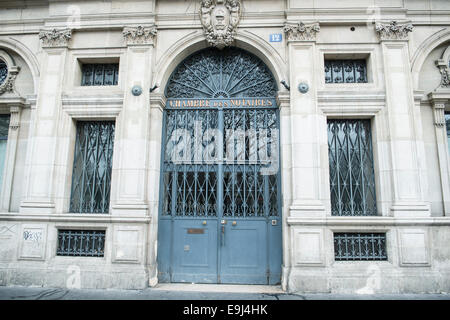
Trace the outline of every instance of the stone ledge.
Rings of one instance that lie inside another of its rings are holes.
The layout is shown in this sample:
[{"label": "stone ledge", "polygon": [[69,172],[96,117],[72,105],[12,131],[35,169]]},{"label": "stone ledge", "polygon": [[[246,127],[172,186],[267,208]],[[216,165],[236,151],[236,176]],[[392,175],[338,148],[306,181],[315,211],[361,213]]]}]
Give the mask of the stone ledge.
[{"label": "stone ledge", "polygon": [[287,220],[288,225],[331,226],[450,226],[450,217],[419,217],[415,218],[411,217],[406,218],[386,217],[381,216],[375,217],[333,217],[331,216],[323,218],[319,217],[300,217],[288,217]]},{"label": "stone ledge", "polygon": [[74,222],[97,223],[142,223],[149,224],[152,219],[149,217],[141,217],[128,216],[124,217],[116,216],[112,216],[109,214],[27,214],[5,213],[0,213],[0,221],[11,221],[38,222],[36,221],[45,222]]}]

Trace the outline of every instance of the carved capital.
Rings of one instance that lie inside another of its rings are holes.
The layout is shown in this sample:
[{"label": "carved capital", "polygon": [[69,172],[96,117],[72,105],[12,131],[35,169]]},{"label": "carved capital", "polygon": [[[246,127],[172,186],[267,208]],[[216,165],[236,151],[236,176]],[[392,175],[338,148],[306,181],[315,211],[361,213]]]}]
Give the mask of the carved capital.
[{"label": "carved capital", "polygon": [[380,40],[408,40],[408,33],[413,30],[413,25],[410,23],[403,24],[399,24],[395,21],[393,21],[388,24],[378,23],[375,26],[375,30],[379,36]]},{"label": "carved capital", "polygon": [[72,33],[71,29],[63,29],[61,30],[53,29],[51,30],[42,30],[39,34],[39,38],[42,42],[42,47],[67,47],[70,39],[71,39]]},{"label": "carved capital", "polygon": [[286,22],[282,30],[286,33],[288,41],[316,41],[316,36],[320,29],[319,23],[304,24],[302,21],[297,24],[287,23]]},{"label": "carved capital", "polygon": [[239,0],[202,0],[199,14],[207,42],[212,46],[222,49],[227,46],[229,46],[233,43],[240,18],[240,11],[241,5]]},{"label": "carved capital", "polygon": [[132,45],[154,45],[154,39],[157,34],[157,29],[155,25],[153,25],[149,27],[138,26],[136,27],[125,27],[123,30],[123,35],[127,46]]}]

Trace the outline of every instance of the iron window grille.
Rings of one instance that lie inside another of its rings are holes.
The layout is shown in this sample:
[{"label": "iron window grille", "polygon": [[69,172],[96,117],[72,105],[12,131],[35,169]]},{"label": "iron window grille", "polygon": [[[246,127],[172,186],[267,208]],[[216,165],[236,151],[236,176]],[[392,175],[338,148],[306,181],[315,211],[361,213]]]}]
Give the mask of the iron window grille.
[{"label": "iron window grille", "polygon": [[73,256],[96,257],[104,257],[105,234],[105,230],[58,230],[58,237],[57,256]]},{"label": "iron window grille", "polygon": [[332,215],[339,216],[370,216],[377,215],[373,158],[371,135],[370,120],[328,120],[328,139],[330,182],[331,207]]},{"label": "iron window grille", "polygon": [[114,64],[82,64],[82,77],[81,86],[103,86],[116,85],[118,84],[119,68],[119,64],[118,63]]},{"label": "iron window grille", "polygon": [[335,261],[387,261],[386,240],[386,233],[334,233],[334,243]]},{"label": "iron window grille", "polygon": [[6,62],[1,59],[0,60],[0,85],[4,83],[6,81],[8,74],[8,67],[6,63]]},{"label": "iron window grille", "polygon": [[329,60],[325,59],[325,83],[368,83],[367,74],[367,68],[365,59],[344,60]]},{"label": "iron window grille", "polygon": [[77,128],[74,159],[70,208],[70,212],[77,213],[109,213],[109,205],[114,136],[115,125],[113,121],[83,121],[77,123]]}]

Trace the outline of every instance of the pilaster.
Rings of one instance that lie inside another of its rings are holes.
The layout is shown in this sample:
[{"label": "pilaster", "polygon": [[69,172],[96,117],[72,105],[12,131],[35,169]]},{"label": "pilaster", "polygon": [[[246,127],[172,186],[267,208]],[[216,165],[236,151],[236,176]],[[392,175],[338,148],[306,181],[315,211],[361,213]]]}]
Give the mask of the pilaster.
[{"label": "pilaster", "polygon": [[431,92],[428,96],[432,104],[435,131],[438,154],[440,177],[442,192],[444,212],[446,216],[450,216],[450,175],[449,168],[450,162],[447,141],[447,134],[445,116],[445,104],[450,102],[450,93],[440,94],[436,92]]},{"label": "pilaster", "polygon": [[123,34],[127,47],[126,57],[127,61],[127,77],[125,81],[125,88],[123,108],[116,122],[115,151],[115,163],[113,169],[114,182],[112,186],[111,213],[115,215],[129,215],[136,216],[148,214],[147,190],[148,184],[146,179],[149,162],[149,151],[148,138],[150,122],[150,111],[149,97],[151,85],[151,77],[152,71],[151,67],[154,39],[156,32],[155,26],[145,27],[124,27]]},{"label": "pilaster", "polygon": [[[315,85],[316,45],[316,35],[320,30],[319,23],[305,24],[301,22],[297,24],[285,23],[284,30],[288,44],[288,48],[290,64],[290,123],[291,132],[290,141],[291,149],[292,201],[290,207],[290,215],[310,216],[325,215],[325,209],[321,181],[321,149],[324,142],[320,124],[323,119],[317,104],[317,90]],[[299,84],[305,84],[309,87],[307,91],[303,93],[298,89]]]},{"label": "pilaster", "polygon": [[27,172],[25,184],[24,197],[20,207],[20,212],[29,213],[55,213],[55,201],[54,196],[55,190],[54,183],[56,154],[58,141],[58,128],[61,109],[61,95],[68,45],[71,38],[71,29],[54,29],[52,30],[44,30],[39,33],[42,49],[41,74],[37,99],[37,105],[34,111],[34,120],[30,127],[31,132],[26,167]]},{"label": "pilaster", "polygon": [[430,207],[424,198],[426,182],[421,174],[421,155],[419,146],[422,142],[421,132],[417,129],[417,113],[415,112],[414,95],[410,70],[410,62],[408,46],[408,33],[412,31],[413,27],[410,23],[402,24],[393,21],[389,24],[377,23],[375,29],[380,39],[383,55],[386,86],[386,105],[387,111],[385,115],[389,130],[389,142],[392,173],[393,195],[391,210],[392,214],[399,217],[408,216],[430,216]]}]

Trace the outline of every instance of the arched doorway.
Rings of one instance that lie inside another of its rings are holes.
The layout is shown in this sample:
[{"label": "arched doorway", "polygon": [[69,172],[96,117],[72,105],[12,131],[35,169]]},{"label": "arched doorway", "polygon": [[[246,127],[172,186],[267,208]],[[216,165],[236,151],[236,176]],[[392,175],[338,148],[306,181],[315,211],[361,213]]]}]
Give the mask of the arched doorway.
[{"label": "arched doorway", "polygon": [[209,48],[194,53],[179,64],[169,79],[166,89],[167,101],[164,116],[161,169],[160,209],[158,239],[158,269],[160,282],[235,283],[260,284],[276,284],[280,282],[281,272],[281,206],[279,158],[279,115],[276,103],[277,85],[268,67],[257,57],[241,49],[235,48],[218,49]]}]

